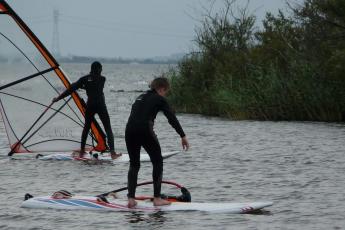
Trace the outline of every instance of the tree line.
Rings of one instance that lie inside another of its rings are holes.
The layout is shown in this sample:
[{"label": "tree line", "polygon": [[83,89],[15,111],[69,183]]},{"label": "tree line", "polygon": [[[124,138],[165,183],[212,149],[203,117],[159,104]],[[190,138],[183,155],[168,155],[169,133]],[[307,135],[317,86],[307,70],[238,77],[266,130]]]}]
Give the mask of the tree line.
[{"label": "tree line", "polygon": [[287,5],[291,9],[287,12],[280,11],[275,15],[268,12],[262,22],[262,26],[257,28],[256,17],[248,12],[248,7],[238,8],[235,0],[225,0],[222,8],[217,13],[206,12],[200,27],[196,30],[195,41],[197,49],[184,57],[178,64],[177,68],[170,70],[166,75],[171,78],[172,86],[172,93],[169,98],[179,112],[198,113],[207,115],[227,117],[234,119],[279,120],[341,121],[345,121],[345,0],[306,0],[300,5]]}]

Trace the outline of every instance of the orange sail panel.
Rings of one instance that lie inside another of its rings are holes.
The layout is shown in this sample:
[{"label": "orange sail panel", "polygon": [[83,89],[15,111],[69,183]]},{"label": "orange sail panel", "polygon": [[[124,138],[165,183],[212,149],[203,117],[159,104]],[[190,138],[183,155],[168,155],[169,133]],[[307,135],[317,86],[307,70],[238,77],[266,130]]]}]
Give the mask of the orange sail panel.
[{"label": "orange sail panel", "polygon": [[2,4],[1,2],[0,5],[0,12],[2,12],[6,11],[6,9]]},{"label": "orange sail panel", "polygon": [[[0,83],[0,104],[1,114],[9,140],[9,142],[12,152],[36,152],[69,151],[78,150],[80,147],[80,139],[84,121],[85,103],[76,91],[72,96],[72,100],[66,99],[54,104],[50,106],[51,100],[69,87],[71,83],[55,59],[31,30],[4,0],[0,0],[0,68],[2,73]],[[96,121],[92,123],[90,136],[87,143],[87,148],[91,150],[105,151],[107,147],[106,145],[104,132]]]}]

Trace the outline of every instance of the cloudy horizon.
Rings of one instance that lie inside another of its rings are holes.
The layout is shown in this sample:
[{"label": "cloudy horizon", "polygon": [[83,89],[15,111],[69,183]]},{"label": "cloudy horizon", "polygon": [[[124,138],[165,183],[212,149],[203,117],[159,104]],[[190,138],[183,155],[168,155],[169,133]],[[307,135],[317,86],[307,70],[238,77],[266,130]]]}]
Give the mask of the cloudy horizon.
[{"label": "cloudy horizon", "polygon": [[[161,0],[150,0],[144,1],[132,0],[128,1],[120,0],[116,1],[106,0],[95,1],[87,0],[61,0],[57,1],[51,0],[12,0],[9,4],[28,25],[49,50],[57,49],[57,42],[53,48],[54,20],[54,11],[58,13],[58,32],[58,43],[60,53],[65,56],[69,55],[103,57],[142,58],[173,55],[190,52],[193,48],[193,40],[195,36],[195,29],[200,26],[200,19],[205,7],[210,7],[210,0],[181,0],[177,1]],[[259,25],[266,12],[278,13],[278,9],[286,9],[285,0],[252,0],[249,4],[249,11],[257,17]]]}]

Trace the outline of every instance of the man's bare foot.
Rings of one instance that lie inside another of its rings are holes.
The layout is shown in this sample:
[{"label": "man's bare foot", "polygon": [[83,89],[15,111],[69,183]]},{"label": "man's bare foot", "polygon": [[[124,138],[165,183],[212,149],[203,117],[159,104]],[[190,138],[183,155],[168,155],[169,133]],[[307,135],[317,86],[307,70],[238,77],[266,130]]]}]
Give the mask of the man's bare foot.
[{"label": "man's bare foot", "polygon": [[154,198],[153,202],[154,206],[159,206],[170,205],[171,203],[172,202],[159,198],[161,197],[154,197]]},{"label": "man's bare foot", "polygon": [[84,152],[86,151],[73,151],[72,153],[72,157],[76,157],[83,158],[86,153]]},{"label": "man's bare foot", "polygon": [[73,151],[71,155],[73,156],[71,157],[78,157],[79,153],[79,151]]},{"label": "man's bare foot", "polygon": [[111,159],[114,160],[123,155],[121,153],[111,152],[110,155],[111,155]]},{"label": "man's bare foot", "polygon": [[128,206],[127,204],[128,208],[134,208],[137,204],[138,203],[134,200],[136,199],[130,198],[128,198]]},{"label": "man's bare foot", "polygon": [[79,158],[84,158],[84,157],[86,153],[84,150],[80,150],[79,153]]}]

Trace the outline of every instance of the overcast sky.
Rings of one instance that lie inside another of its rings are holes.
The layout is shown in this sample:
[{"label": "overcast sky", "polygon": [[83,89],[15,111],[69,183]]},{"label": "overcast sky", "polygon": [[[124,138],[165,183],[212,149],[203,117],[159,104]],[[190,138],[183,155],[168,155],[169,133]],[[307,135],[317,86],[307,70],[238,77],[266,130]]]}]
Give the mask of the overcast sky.
[{"label": "overcast sky", "polygon": [[[130,58],[137,57],[141,58],[145,57],[166,56],[177,53],[185,53],[192,50],[196,27],[200,26],[199,20],[203,11],[202,7],[210,7],[210,0],[93,0],[8,0],[8,2],[47,47],[50,51],[52,49],[53,33],[53,9],[59,10],[59,19],[58,23],[60,52],[64,55],[77,55],[103,57],[126,57]],[[249,10],[257,16],[258,20],[262,20],[267,11],[277,13],[278,9],[286,9],[285,0],[250,0]],[[217,0],[217,4],[221,4],[222,0]],[[238,0],[239,4],[247,1]]]}]

